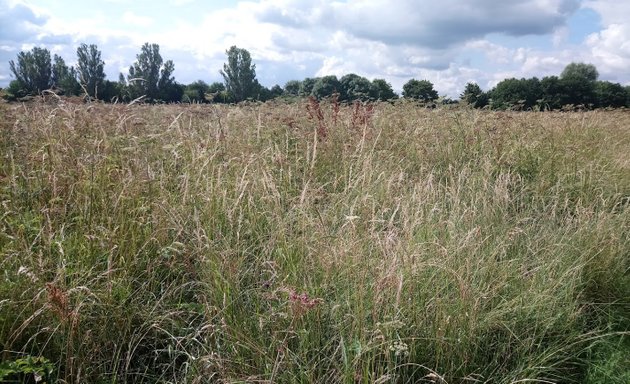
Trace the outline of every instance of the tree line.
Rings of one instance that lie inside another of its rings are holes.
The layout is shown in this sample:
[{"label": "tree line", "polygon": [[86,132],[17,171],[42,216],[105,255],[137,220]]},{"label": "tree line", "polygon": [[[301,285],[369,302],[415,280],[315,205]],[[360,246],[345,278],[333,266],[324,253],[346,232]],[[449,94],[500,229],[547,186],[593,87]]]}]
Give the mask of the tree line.
[{"label": "tree line", "polygon": [[[288,81],[283,87],[278,85],[268,88],[260,84],[256,77],[256,66],[247,50],[233,46],[226,51],[227,61],[220,72],[224,81],[209,84],[201,80],[186,85],[177,82],[173,75],[175,66],[172,60],[163,61],[158,44],[145,43],[137,55],[126,76],[121,73],[117,82],[106,79],[101,52],[96,45],[81,44],[77,49],[77,67],[66,65],[65,60],[59,55],[52,56],[46,48],[35,47],[30,51],[18,53],[16,61],[9,61],[10,69],[15,78],[6,90],[6,98],[13,100],[46,92],[69,96],[83,96],[110,102],[114,101],[129,102],[135,100],[150,102],[208,102],[233,103],[248,100],[265,101],[276,98],[312,97],[319,99],[335,96],[341,101],[361,101],[392,100],[400,97],[385,79],[371,80],[353,73],[338,77],[333,75]],[[585,108],[630,106],[630,87],[606,81],[598,81],[598,70],[591,64],[571,63],[564,70],[561,75],[526,79],[505,79],[488,91],[484,91],[475,83],[468,83],[459,100],[476,108],[553,110],[569,106]],[[410,79],[403,87],[402,97],[432,104],[440,98],[432,83],[427,80]],[[441,98],[443,103],[455,103],[459,101]]]},{"label": "tree line", "polygon": [[468,83],[460,97],[464,101],[476,108],[532,110],[585,109],[630,107],[630,86],[625,87],[618,83],[598,80],[599,74],[595,66],[591,64],[581,63],[571,63],[565,67],[560,76],[548,76],[540,79],[536,77],[519,79],[513,78],[506,79],[500,82],[493,88],[486,92],[482,91],[477,83]]}]

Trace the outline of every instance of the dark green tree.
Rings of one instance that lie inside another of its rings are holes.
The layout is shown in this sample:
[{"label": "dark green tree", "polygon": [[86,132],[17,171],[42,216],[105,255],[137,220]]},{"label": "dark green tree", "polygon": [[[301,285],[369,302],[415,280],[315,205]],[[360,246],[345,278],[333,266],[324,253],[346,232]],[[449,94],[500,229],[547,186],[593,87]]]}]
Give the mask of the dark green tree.
[{"label": "dark green tree", "polygon": [[78,79],[89,96],[97,98],[99,90],[102,88],[105,77],[104,70],[104,62],[101,58],[101,54],[96,45],[92,44],[91,45],[81,44],[77,49],[77,65]]},{"label": "dark green tree", "polygon": [[566,93],[566,99],[563,100],[564,104],[582,105],[587,106],[594,105],[596,101],[595,84],[599,75],[595,66],[591,64],[579,63],[571,63],[565,67],[560,77],[562,86]]},{"label": "dark green tree", "polygon": [[184,91],[184,95],[182,101],[188,102],[192,102],[201,103],[206,102],[205,94],[209,91],[209,85],[202,80],[198,80],[186,86]]},{"label": "dark green tree", "polygon": [[501,81],[497,85],[491,92],[492,106],[497,109],[504,109],[513,108],[529,110],[537,105],[542,96],[542,91],[539,80],[535,77],[530,79],[518,79],[512,78]]},{"label": "dark green tree", "polygon": [[9,63],[11,71],[16,78],[17,84],[9,88],[22,90],[26,94],[36,95],[52,87],[52,69],[50,52],[44,48],[35,47],[29,52],[20,52],[17,56],[17,63],[12,60]]},{"label": "dark green tree", "polygon": [[541,91],[541,109],[545,110],[553,110],[560,109],[565,104],[568,97],[564,88],[564,86],[559,77],[555,76],[547,76],[540,81]]},{"label": "dark green tree", "polygon": [[181,101],[184,94],[185,88],[183,84],[178,83],[171,78],[172,80],[160,85],[160,91],[158,100],[166,103],[179,102]]},{"label": "dark green tree", "polygon": [[606,81],[597,81],[595,85],[596,105],[598,107],[607,107],[618,108],[626,105],[627,98],[626,89],[618,83],[614,83]]},{"label": "dark green tree", "polygon": [[301,83],[300,85],[299,96],[306,97],[311,96],[313,88],[319,79],[320,78],[305,78]]},{"label": "dark green tree", "polygon": [[481,90],[480,86],[476,83],[470,82],[466,84],[464,91],[460,96],[460,98],[462,101],[475,108],[482,108],[488,105],[489,99],[488,95]]},{"label": "dark green tree", "polygon": [[431,101],[438,99],[438,92],[434,90],[433,85],[430,81],[426,80],[422,80],[410,79],[403,87],[403,97],[408,98],[419,100],[426,102]]},{"label": "dark green tree", "polygon": [[114,81],[104,80],[100,88],[99,87],[98,95],[100,99],[110,102],[121,102],[127,100],[125,85],[120,83],[119,81]]},{"label": "dark green tree", "polygon": [[284,92],[283,88],[280,85],[276,84],[270,89],[271,97],[272,98],[277,98],[283,96]]},{"label": "dark green tree", "polygon": [[2,97],[10,101],[14,101],[20,98],[27,96],[29,93],[28,91],[20,81],[16,80],[12,80],[7,88],[3,90],[7,93]]},{"label": "dark green tree", "polygon": [[220,73],[223,76],[227,92],[230,94],[235,102],[239,102],[254,97],[259,90],[257,86],[255,64],[252,64],[250,53],[245,49],[239,48],[232,46],[226,53],[228,57],[228,62],[224,64],[223,69]]},{"label": "dark green tree", "polygon": [[53,59],[52,74],[52,80],[53,86],[59,90],[62,94],[67,96],[80,94],[81,88],[77,80],[77,73],[74,67],[68,67],[62,57],[55,54]]},{"label": "dark green tree", "polygon": [[366,101],[374,98],[372,85],[368,79],[353,73],[342,76],[340,80],[341,87],[340,91],[341,99],[343,100],[352,101],[357,100]]},{"label": "dark green tree", "polygon": [[374,79],[371,84],[371,94],[373,95],[374,99],[384,101],[396,99],[399,97],[394,91],[390,83],[389,83],[384,79]]},{"label": "dark green tree", "polygon": [[174,69],[174,63],[170,60],[164,62],[160,54],[158,44],[153,44],[145,43],[142,47],[140,52],[136,57],[136,62],[129,68],[128,84],[132,98],[136,98],[144,95],[150,101],[164,100],[165,101],[179,101],[173,99],[173,92],[177,87],[172,76]]},{"label": "dark green tree", "polygon": [[301,82],[297,80],[290,80],[285,84],[284,89],[285,94],[292,96],[298,96],[300,92]]},{"label": "dark green tree", "polygon": [[231,98],[227,91],[224,83],[218,82],[214,82],[210,84],[207,92],[208,96],[208,100],[213,102],[220,103],[227,103],[232,102]]},{"label": "dark green tree", "polygon": [[314,84],[311,94],[318,99],[322,99],[327,97],[331,97],[335,93],[339,93],[341,89],[341,84],[338,79],[335,75],[330,75],[322,77]]},{"label": "dark green tree", "polygon": [[577,77],[589,81],[595,81],[599,78],[599,74],[596,68],[593,64],[579,63],[571,63],[566,66],[561,74],[561,78],[573,77]]}]

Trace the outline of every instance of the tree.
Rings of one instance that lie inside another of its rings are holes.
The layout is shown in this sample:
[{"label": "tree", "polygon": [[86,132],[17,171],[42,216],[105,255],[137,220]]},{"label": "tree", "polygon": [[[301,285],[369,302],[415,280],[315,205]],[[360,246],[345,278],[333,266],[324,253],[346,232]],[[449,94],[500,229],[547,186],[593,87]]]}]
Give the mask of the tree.
[{"label": "tree", "polygon": [[591,64],[581,63],[576,63],[572,62],[566,66],[561,74],[561,78],[573,77],[577,77],[589,81],[595,81],[599,78],[599,74],[595,66]]},{"label": "tree", "polygon": [[341,99],[350,101],[359,100],[366,101],[373,98],[372,89],[373,91],[372,85],[368,79],[353,73],[345,75],[340,79],[341,89]]},{"label": "tree", "polygon": [[433,85],[430,81],[426,80],[422,80],[410,79],[403,87],[403,97],[408,98],[425,101],[435,101],[438,97],[438,93],[433,89]]},{"label": "tree", "polygon": [[118,81],[114,82],[115,81],[104,80],[102,83],[101,88],[99,88],[98,95],[100,99],[110,102],[123,101],[127,99],[125,89],[125,85]]},{"label": "tree", "polygon": [[597,81],[595,85],[596,105],[598,107],[607,107],[618,108],[626,105],[627,98],[626,89],[618,83],[614,83],[606,81]]},{"label": "tree", "polygon": [[595,66],[591,64],[579,63],[570,63],[563,71],[560,77],[562,86],[566,92],[566,97],[565,104],[583,105],[587,106],[596,103],[595,87],[595,83],[599,75]]},{"label": "tree", "polygon": [[98,91],[102,88],[105,77],[104,70],[104,61],[101,60],[101,54],[96,45],[92,44],[91,45],[81,44],[77,49],[77,56],[78,60],[77,65],[79,81],[87,93],[91,97],[98,97]]},{"label": "tree", "polygon": [[482,108],[488,105],[489,99],[488,94],[484,93],[478,84],[473,82],[470,82],[466,84],[464,91],[460,96],[460,99],[475,108]]},{"label": "tree", "polygon": [[239,48],[232,46],[226,53],[228,57],[228,62],[224,64],[223,69],[220,73],[223,77],[227,91],[233,98],[235,102],[239,102],[254,96],[258,90],[256,86],[257,82],[256,79],[255,64],[252,65],[250,53],[245,49]]},{"label": "tree", "polygon": [[11,72],[14,74],[17,82],[14,86],[9,88],[23,90],[26,94],[36,95],[52,87],[52,73],[50,52],[44,48],[35,47],[29,52],[20,52],[17,56],[17,63],[12,60],[9,63]]},{"label": "tree", "polygon": [[172,76],[174,69],[174,64],[170,59],[164,63],[159,51],[159,45],[146,43],[142,47],[140,52],[136,57],[136,61],[129,69],[128,81],[132,96],[135,98],[145,95],[148,100],[153,101],[160,99],[167,101],[178,101],[173,99],[173,91],[179,89]]},{"label": "tree", "polygon": [[74,67],[68,67],[62,57],[55,54],[54,56],[52,70],[52,83],[54,87],[60,90],[63,95],[78,95],[81,91],[81,87],[77,80],[77,74]]},{"label": "tree", "polygon": [[286,83],[284,87],[284,91],[287,95],[294,96],[298,96],[300,92],[301,82],[297,80],[291,80]]},{"label": "tree", "polygon": [[284,90],[283,89],[280,85],[276,84],[270,89],[271,97],[272,98],[276,98],[281,96],[284,94]]},{"label": "tree", "polygon": [[218,82],[214,82],[209,85],[207,93],[209,96],[207,100],[218,103],[228,103],[232,102],[231,98],[227,91],[224,83]]},{"label": "tree", "polygon": [[340,92],[341,88],[341,84],[335,75],[331,75],[320,78],[314,85],[311,94],[318,99],[329,97],[336,93]]},{"label": "tree", "polygon": [[496,87],[492,90],[491,95],[493,108],[504,109],[510,108],[527,109],[531,109],[538,103],[542,96],[542,91],[539,80],[535,77],[530,79],[516,79],[514,78],[506,79],[498,83]]},{"label": "tree", "polygon": [[371,94],[373,95],[374,99],[384,101],[388,100],[397,99],[398,95],[394,92],[392,86],[386,80],[382,79],[373,79],[371,86]]},{"label": "tree", "polygon": [[312,91],[314,86],[320,78],[305,78],[301,83],[300,85],[299,96],[305,97],[310,96],[312,95]]},{"label": "tree", "polygon": [[183,84],[178,83],[172,78],[170,78],[170,81],[160,85],[160,89],[159,96],[158,100],[168,103],[175,102],[180,102],[184,94],[185,88]]},{"label": "tree", "polygon": [[566,94],[564,87],[559,77],[555,76],[548,76],[543,78],[540,82],[542,96],[541,97],[541,107],[544,109],[554,110],[559,109],[565,104],[568,97]]},{"label": "tree", "polygon": [[205,95],[209,90],[209,85],[202,80],[198,80],[186,86],[184,91],[184,95],[182,101],[189,102],[194,102],[201,103],[206,101]]}]

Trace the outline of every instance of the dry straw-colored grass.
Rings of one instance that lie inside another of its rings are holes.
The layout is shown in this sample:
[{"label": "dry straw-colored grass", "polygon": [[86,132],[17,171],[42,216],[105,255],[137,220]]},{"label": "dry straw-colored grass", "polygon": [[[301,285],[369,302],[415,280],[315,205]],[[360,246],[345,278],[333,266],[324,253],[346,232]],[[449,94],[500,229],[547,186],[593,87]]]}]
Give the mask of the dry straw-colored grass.
[{"label": "dry straw-colored grass", "polygon": [[147,106],[143,105],[15,104],[1,105],[0,176],[0,344],[6,361],[25,355],[43,356],[56,364],[55,376],[66,382],[444,382],[495,382],[626,382],[628,361],[630,218],[630,116],[626,111],[569,113],[499,112],[453,109],[426,110],[407,103],[346,106],[312,101],[285,104]]}]

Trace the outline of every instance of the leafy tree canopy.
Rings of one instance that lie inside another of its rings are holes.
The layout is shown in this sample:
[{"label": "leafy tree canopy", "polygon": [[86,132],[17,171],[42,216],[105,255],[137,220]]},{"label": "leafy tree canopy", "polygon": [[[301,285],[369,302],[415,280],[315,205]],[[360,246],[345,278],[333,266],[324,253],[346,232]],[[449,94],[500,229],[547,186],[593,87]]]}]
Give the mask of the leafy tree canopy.
[{"label": "leafy tree canopy", "polygon": [[78,95],[81,91],[80,85],[77,80],[77,73],[74,67],[68,67],[62,57],[55,54],[54,56],[52,70],[52,80],[53,86],[57,88],[64,95]]},{"label": "leafy tree canopy", "polygon": [[373,79],[371,86],[372,90],[371,92],[375,99],[384,101],[387,100],[397,99],[398,95],[394,91],[390,83],[389,83],[384,79]]},{"label": "leafy tree canopy", "polygon": [[314,86],[320,78],[305,78],[300,84],[299,96],[304,96],[302,97],[310,96],[312,95],[312,91]]},{"label": "leafy tree canopy", "polygon": [[579,78],[584,80],[593,82],[597,80],[599,76],[599,74],[595,66],[591,64],[581,63],[569,63],[564,69],[560,77],[561,79],[565,79],[571,77]]},{"label": "leafy tree canopy", "polygon": [[425,101],[433,101],[438,99],[438,93],[434,90],[433,85],[430,81],[426,80],[422,80],[410,79],[403,87],[403,97],[408,98]]},{"label": "leafy tree canopy", "polygon": [[367,101],[373,98],[373,90],[372,85],[368,79],[353,73],[345,75],[340,79],[342,100],[346,100],[350,101],[357,100]]},{"label": "leafy tree canopy", "polygon": [[172,75],[174,71],[174,63],[170,60],[164,62],[160,54],[160,49],[158,44],[153,44],[145,43],[142,47],[140,53],[136,56],[137,60],[129,69],[128,82],[132,93],[132,97],[136,98],[143,95],[152,101],[160,99],[164,101],[180,101],[174,98],[179,92],[179,86],[175,85],[175,81]]},{"label": "leafy tree canopy", "polygon": [[209,90],[209,85],[202,80],[198,80],[186,86],[184,91],[184,95],[182,101],[189,102],[197,102],[197,103],[206,101],[205,95]]},{"label": "leafy tree canopy", "polygon": [[512,78],[501,81],[497,85],[490,93],[493,106],[500,109],[511,108],[526,109],[530,109],[537,105],[538,101],[542,96],[542,91],[539,80],[535,77],[530,79],[518,79]]},{"label": "leafy tree canopy", "polygon": [[256,79],[255,64],[252,64],[250,53],[245,49],[239,48],[232,46],[226,53],[228,57],[228,62],[224,64],[223,69],[220,73],[223,77],[227,91],[233,98],[235,102],[239,102],[255,96],[255,94],[259,91]]},{"label": "leafy tree canopy", "polygon": [[297,80],[291,80],[286,83],[284,87],[284,91],[287,95],[294,96],[298,96],[300,92],[301,82]]},{"label": "leafy tree canopy", "polygon": [[9,61],[10,69],[18,83],[11,87],[20,89],[29,94],[34,95],[38,94],[52,87],[52,69],[50,52],[46,48],[35,47],[29,52],[20,52],[17,56],[17,62]]},{"label": "leafy tree canopy", "polygon": [[101,58],[101,54],[96,45],[92,44],[91,45],[81,44],[77,50],[77,56],[78,60],[77,64],[78,74],[78,79],[90,97],[98,97],[99,88],[102,88],[105,77],[104,70],[104,62]]},{"label": "leafy tree canopy", "polygon": [[332,96],[335,93],[339,93],[341,89],[341,84],[337,77],[333,75],[328,75],[330,76],[325,76],[317,80],[312,89],[311,95],[319,99],[320,99]]}]

